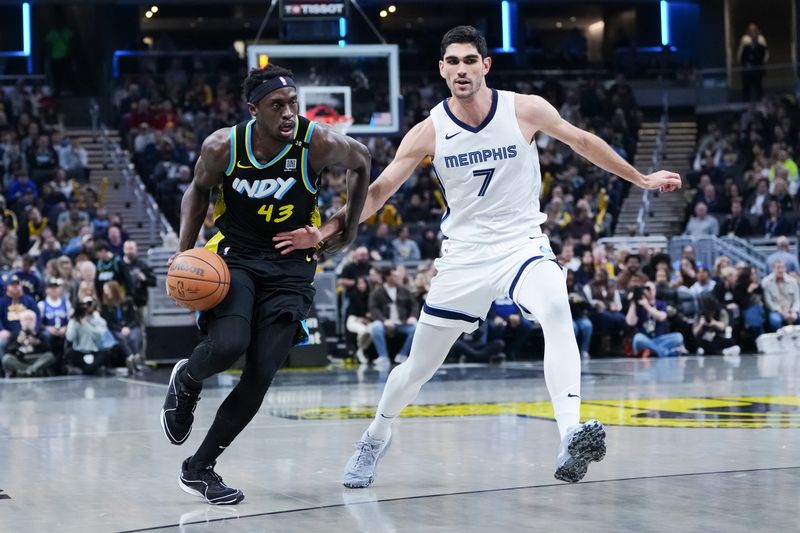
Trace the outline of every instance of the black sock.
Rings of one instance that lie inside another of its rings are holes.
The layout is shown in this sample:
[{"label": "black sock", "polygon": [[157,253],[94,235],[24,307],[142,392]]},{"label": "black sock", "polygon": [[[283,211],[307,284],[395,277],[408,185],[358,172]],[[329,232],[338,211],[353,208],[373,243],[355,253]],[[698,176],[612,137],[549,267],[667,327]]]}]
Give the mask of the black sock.
[{"label": "black sock", "polygon": [[198,381],[191,377],[185,367],[178,373],[178,379],[182,385],[191,390],[196,392],[202,390],[202,381]]}]

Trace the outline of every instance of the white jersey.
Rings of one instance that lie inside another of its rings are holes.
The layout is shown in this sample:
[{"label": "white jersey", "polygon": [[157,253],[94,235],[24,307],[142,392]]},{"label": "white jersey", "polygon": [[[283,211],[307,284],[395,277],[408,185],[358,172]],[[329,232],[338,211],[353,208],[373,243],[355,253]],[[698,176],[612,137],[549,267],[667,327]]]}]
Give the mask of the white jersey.
[{"label": "white jersey", "polygon": [[546,215],[540,212],[539,196],[541,187],[541,175],[537,150],[523,136],[516,117],[513,92],[492,90],[492,104],[489,114],[481,125],[473,127],[459,121],[450,110],[446,99],[432,109],[430,115],[433,121],[436,136],[434,170],[442,186],[448,209],[442,219],[441,228],[444,235],[451,240],[472,243],[494,243],[513,240],[540,234],[540,226],[546,219]]}]

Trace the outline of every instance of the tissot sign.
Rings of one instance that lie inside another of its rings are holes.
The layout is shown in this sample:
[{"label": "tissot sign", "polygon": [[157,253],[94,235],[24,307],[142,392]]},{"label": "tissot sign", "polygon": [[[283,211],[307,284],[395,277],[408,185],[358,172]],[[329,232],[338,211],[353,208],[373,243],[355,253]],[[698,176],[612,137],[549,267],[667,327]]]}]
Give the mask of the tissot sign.
[{"label": "tissot sign", "polygon": [[336,19],[347,16],[348,4],[348,0],[281,0],[281,15],[284,20],[313,20]]}]

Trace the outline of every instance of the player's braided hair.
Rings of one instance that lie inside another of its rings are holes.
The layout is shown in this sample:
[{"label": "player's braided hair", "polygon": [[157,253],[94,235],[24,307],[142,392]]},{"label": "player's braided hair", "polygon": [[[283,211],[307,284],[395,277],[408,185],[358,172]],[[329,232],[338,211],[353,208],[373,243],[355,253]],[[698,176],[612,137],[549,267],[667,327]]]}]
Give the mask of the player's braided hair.
[{"label": "player's braided hair", "polygon": [[440,49],[442,58],[444,58],[445,52],[448,46],[455,43],[473,44],[482,58],[487,57],[488,52],[486,40],[482,33],[473,26],[461,25],[451,29],[443,36]]},{"label": "player's braided hair", "polygon": [[251,69],[248,75],[245,79],[242,85],[244,99],[249,101],[249,96],[252,91],[262,83],[267,80],[281,76],[284,76],[293,78],[294,76],[293,72],[287,69],[271,63],[263,68],[257,69]]}]

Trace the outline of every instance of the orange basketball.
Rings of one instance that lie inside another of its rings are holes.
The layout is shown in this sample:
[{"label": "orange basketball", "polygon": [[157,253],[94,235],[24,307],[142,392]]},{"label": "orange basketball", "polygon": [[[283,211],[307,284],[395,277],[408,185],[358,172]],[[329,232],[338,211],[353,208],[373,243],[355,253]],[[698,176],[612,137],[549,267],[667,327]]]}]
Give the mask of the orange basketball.
[{"label": "orange basketball", "polygon": [[218,305],[227,295],[230,285],[230,275],[227,265],[220,256],[204,248],[193,248],[183,252],[176,257],[169,269],[167,276],[167,292],[178,304],[196,311],[205,311]]}]

